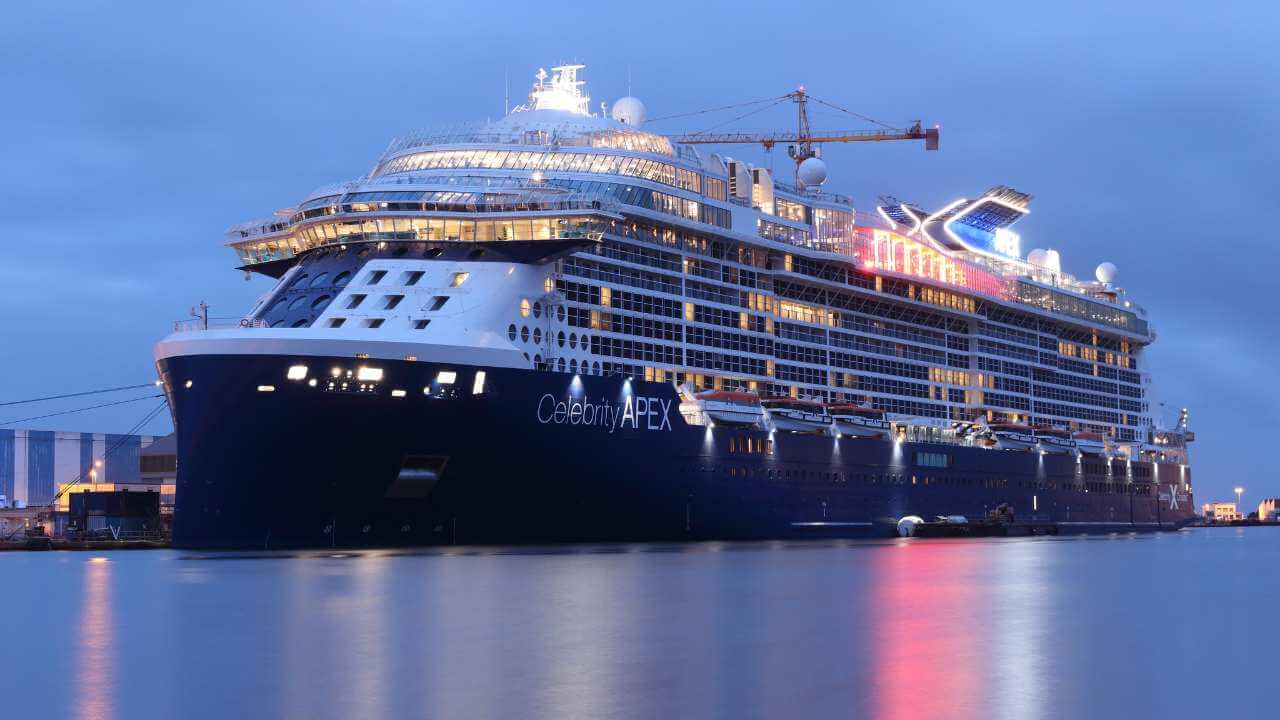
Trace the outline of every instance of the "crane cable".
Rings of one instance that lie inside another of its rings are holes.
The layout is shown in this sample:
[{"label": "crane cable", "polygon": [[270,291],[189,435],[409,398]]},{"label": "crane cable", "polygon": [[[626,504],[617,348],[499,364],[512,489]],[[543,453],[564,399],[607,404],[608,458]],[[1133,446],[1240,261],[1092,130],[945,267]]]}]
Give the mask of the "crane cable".
[{"label": "crane cable", "polygon": [[772,101],[774,104],[790,96],[785,95],[777,98],[769,98],[706,109],[691,112],[668,115],[646,120],[646,124],[656,122],[699,115],[726,110],[750,106]]},{"label": "crane cable", "polygon": [[[104,451],[103,458],[105,460],[115,453],[125,442],[159,414],[167,404],[167,400],[151,410],[139,421],[117,439],[116,443]],[[72,487],[82,482],[86,472],[82,470],[78,476],[56,493],[46,507],[55,507],[59,499]],[[150,397],[164,397],[160,396],[149,396],[134,400],[148,399]]]},{"label": "crane cable", "polygon": [[812,101],[834,109],[873,124],[879,125],[890,130],[895,130],[900,129],[888,124],[861,114],[848,110],[844,108],[825,101],[811,95],[807,98]]},{"label": "crane cable", "polygon": [[41,415],[15,419],[0,422],[0,427],[53,417],[71,414],[107,407],[125,404],[147,399],[160,398],[165,396],[162,394],[158,394],[139,397],[118,401],[83,407]]},{"label": "crane cable", "polygon": [[743,114],[694,133],[689,134],[692,136],[702,135],[720,127],[759,113],[769,109],[786,100],[790,96],[783,96],[769,105],[753,110]]},{"label": "crane cable", "polygon": [[65,394],[13,401],[0,402],[0,407],[34,403],[51,400],[62,399],[127,390],[152,387],[154,383],[148,383],[144,384],[123,386]]}]

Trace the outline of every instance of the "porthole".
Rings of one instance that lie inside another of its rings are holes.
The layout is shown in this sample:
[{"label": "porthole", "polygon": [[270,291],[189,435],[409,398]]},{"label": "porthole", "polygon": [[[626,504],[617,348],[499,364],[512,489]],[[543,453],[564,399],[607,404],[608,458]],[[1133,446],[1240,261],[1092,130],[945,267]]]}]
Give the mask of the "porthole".
[{"label": "porthole", "polygon": [[304,303],[307,299],[307,295],[299,295],[291,301],[289,305],[289,309],[294,309],[298,307]]},{"label": "porthole", "polygon": [[569,346],[572,350],[576,348],[577,341],[577,337],[576,333],[571,333],[569,337]]},{"label": "porthole", "polygon": [[283,319],[274,322],[269,326],[272,328],[277,328],[281,327],[285,323]]},{"label": "porthole", "polygon": [[557,342],[560,347],[564,347],[566,340],[566,336],[563,331],[559,331],[557,337]]},{"label": "porthole", "polygon": [[520,330],[520,336],[522,342],[528,342],[530,333],[527,326],[522,326]]},{"label": "porthole", "polygon": [[306,282],[310,277],[308,273],[302,273],[295,278],[290,284],[290,287],[300,288],[301,287],[305,287]]},{"label": "porthole", "polygon": [[572,373],[577,373],[577,359],[571,359],[569,363],[569,371]]},{"label": "porthole", "polygon": [[308,324],[308,320],[304,319],[300,319],[296,321],[290,326],[293,328],[300,328],[305,326]]},{"label": "porthole", "polygon": [[534,362],[535,366],[539,369],[543,369],[543,361],[542,356],[539,354],[534,356]]},{"label": "porthole", "polygon": [[528,299],[522,299],[520,303],[520,316],[524,318],[529,317],[531,309],[530,303]]},{"label": "porthole", "polygon": [[534,344],[541,344],[542,338],[542,331],[538,328],[534,328],[532,335]]},{"label": "porthole", "polygon": [[542,313],[542,306],[540,302],[534,302],[532,308],[534,318],[540,318]]},{"label": "porthole", "polygon": [[358,257],[363,258],[367,257],[371,251],[368,246],[364,246],[357,253]]},{"label": "porthole", "polygon": [[564,322],[566,317],[566,311],[563,305],[561,305],[556,307],[556,314],[557,318],[560,322]]},{"label": "porthole", "polygon": [[332,284],[336,287],[341,287],[346,285],[349,281],[351,277],[351,271],[344,271],[335,276]]},{"label": "porthole", "polygon": [[563,372],[566,370],[566,365],[565,361],[563,357],[562,357],[557,360],[557,367],[558,371]]},{"label": "porthole", "polygon": [[600,375],[600,364],[598,361],[592,363],[592,375]]},{"label": "porthole", "polygon": [[321,287],[328,278],[328,272],[321,272],[315,276],[313,280],[310,282],[309,287]]},{"label": "porthole", "polygon": [[312,302],[311,306],[313,310],[322,311],[329,303],[331,299],[331,295],[321,295]]},{"label": "porthole", "polygon": [[508,334],[509,338],[513,343],[516,339],[517,335],[517,330],[515,325],[511,324],[508,329]]}]

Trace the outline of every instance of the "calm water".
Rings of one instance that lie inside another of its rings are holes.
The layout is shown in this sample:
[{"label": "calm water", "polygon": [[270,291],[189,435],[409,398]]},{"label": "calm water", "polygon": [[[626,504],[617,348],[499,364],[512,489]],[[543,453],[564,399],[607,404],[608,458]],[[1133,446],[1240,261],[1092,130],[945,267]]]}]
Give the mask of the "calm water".
[{"label": "calm water", "polygon": [[157,552],[0,554],[0,621],[6,653],[0,672],[0,702],[6,717],[152,718],[397,718],[916,717],[920,718],[1241,717],[1275,717],[1277,625],[1280,620],[1280,529],[1253,528],[1103,538],[599,547],[547,550],[504,548],[454,553],[246,556]]}]

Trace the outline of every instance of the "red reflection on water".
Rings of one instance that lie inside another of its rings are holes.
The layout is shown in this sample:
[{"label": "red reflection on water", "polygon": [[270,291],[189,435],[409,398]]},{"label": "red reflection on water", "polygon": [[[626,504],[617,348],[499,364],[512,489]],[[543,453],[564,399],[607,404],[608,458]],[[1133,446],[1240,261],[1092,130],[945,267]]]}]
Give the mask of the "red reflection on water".
[{"label": "red reflection on water", "polygon": [[105,558],[98,557],[89,559],[86,565],[82,615],[78,629],[76,649],[76,669],[74,685],[76,716],[88,720],[106,720],[114,716],[111,692],[113,677],[112,669],[114,636],[113,629],[113,610],[111,604],[111,563]]},{"label": "red reflection on water", "polygon": [[878,718],[911,717],[975,717],[981,715],[979,641],[971,633],[983,625],[975,621],[979,610],[978,565],[981,561],[977,545],[966,543],[918,541],[904,541],[901,546],[870,554],[876,567],[874,586],[870,588],[876,625],[873,631],[874,676],[871,683],[873,715]]}]

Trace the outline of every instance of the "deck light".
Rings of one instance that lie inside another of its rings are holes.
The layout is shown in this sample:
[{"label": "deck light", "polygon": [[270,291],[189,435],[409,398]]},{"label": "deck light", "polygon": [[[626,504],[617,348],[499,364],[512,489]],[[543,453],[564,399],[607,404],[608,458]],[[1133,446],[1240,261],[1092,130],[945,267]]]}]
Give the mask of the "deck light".
[{"label": "deck light", "polygon": [[275,386],[271,385],[260,385],[256,387],[258,392],[275,392]]},{"label": "deck light", "polygon": [[287,379],[292,380],[302,380],[306,378],[308,374],[308,367],[305,365],[295,365],[290,367],[287,372]]},{"label": "deck light", "polygon": [[395,389],[391,391],[391,396],[395,398],[402,398],[406,396],[406,391],[402,389]]}]

